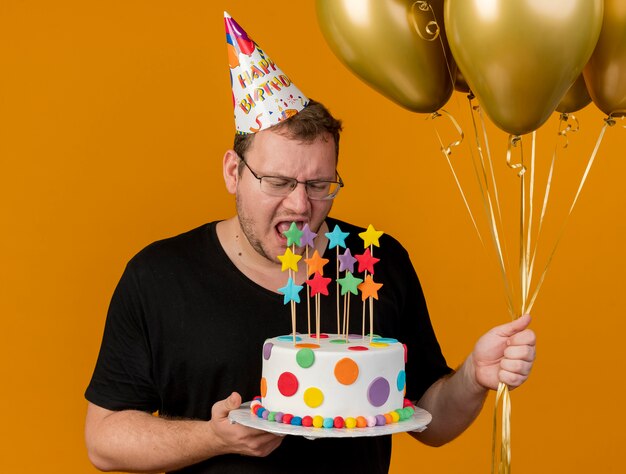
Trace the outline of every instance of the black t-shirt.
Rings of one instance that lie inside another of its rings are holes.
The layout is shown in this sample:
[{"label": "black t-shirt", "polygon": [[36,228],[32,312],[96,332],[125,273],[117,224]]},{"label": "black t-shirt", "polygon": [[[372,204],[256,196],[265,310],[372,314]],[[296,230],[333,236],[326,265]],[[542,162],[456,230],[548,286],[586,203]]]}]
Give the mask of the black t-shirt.
[{"label": "black t-shirt", "polygon": [[[110,410],[134,409],[174,417],[208,420],[214,403],[237,391],[246,401],[259,394],[262,362],[261,349],[266,338],[291,333],[291,306],[283,304],[283,295],[267,290],[249,279],[238,270],[225,253],[216,235],[216,221],[177,236],[153,243],[141,251],[128,264],[110,302],[101,348],[93,376],[85,395],[91,403]],[[433,382],[450,372],[433,331],[420,284],[405,249],[393,238],[385,234],[380,239],[380,247],[374,247],[374,256],[380,260],[375,266],[374,280],[383,285],[374,304],[374,329],[377,334],[398,339],[407,345],[407,398],[416,401]],[[230,455],[216,457],[181,471],[187,473],[223,473],[338,472],[387,473],[391,455],[391,436],[308,440],[298,436],[288,436],[277,450],[265,458]],[[337,333],[335,284],[329,284],[329,296],[321,296],[321,332]],[[327,223],[331,231],[337,225],[349,235],[345,242],[353,255],[363,253],[363,241],[358,235],[363,229],[328,217]],[[352,295],[350,323],[352,333],[362,333],[362,309],[360,296]],[[297,331],[307,332],[306,295],[297,307]],[[325,276],[335,277],[336,252],[335,248],[326,250],[324,257],[330,259],[324,268]]]}]

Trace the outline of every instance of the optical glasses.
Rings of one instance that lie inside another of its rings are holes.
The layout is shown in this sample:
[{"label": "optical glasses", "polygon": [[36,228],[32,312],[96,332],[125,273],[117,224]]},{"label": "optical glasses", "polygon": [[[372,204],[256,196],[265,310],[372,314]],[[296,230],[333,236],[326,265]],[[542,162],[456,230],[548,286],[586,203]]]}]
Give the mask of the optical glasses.
[{"label": "optical glasses", "polygon": [[240,156],[239,158],[255,178],[259,181],[260,185],[261,191],[271,196],[282,197],[289,195],[299,184],[303,184],[308,197],[313,200],[330,200],[334,199],[344,185],[343,181],[336,171],[338,181],[322,180],[314,180],[300,181],[294,178],[278,176],[260,176],[250,167],[244,158]]}]

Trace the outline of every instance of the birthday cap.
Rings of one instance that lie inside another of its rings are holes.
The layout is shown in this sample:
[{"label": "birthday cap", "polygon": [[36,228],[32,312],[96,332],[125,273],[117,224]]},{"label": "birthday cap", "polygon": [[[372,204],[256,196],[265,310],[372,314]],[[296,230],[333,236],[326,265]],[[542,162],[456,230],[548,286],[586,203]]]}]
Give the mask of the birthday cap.
[{"label": "birthday cap", "polygon": [[279,122],[298,113],[308,104],[309,100],[291,81],[288,77],[247,34],[228,13],[224,12],[227,47],[232,89],[235,122],[237,133],[255,133],[275,125]]}]

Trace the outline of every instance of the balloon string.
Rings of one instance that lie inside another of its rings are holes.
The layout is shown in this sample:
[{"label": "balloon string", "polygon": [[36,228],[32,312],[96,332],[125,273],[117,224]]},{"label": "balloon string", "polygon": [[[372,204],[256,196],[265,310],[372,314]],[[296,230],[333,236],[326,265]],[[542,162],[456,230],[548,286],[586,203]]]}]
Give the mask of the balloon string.
[{"label": "balloon string", "polygon": [[597,153],[602,142],[606,131],[608,127],[615,125],[615,120],[612,116],[608,116],[605,121],[589,159],[584,173],[579,184],[577,191],[567,214],[559,232],[558,237],[555,242],[539,280],[537,286],[534,291],[527,308],[524,309],[524,313],[529,313],[533,306],[539,291],[545,279],[545,277],[555,254],[558,246],[563,236],[567,222],[577,202],[583,187],[586,181],[591,168],[595,160]]},{"label": "balloon string", "polygon": [[[482,178],[477,168],[476,161],[472,152],[472,161],[476,175],[480,190],[484,208],[488,219],[489,227],[496,251],[505,290],[505,299],[510,313],[513,314],[513,294],[507,273],[505,262],[506,248],[506,242],[501,241],[498,229],[503,227],[500,202],[494,171],[484,117],[483,117],[480,106],[472,106],[473,94],[469,94],[468,99],[480,165],[482,172]],[[485,154],[481,145],[479,129],[480,127],[485,144]],[[480,126],[477,124],[474,112],[477,114],[480,120]],[[487,172],[487,166],[489,169],[489,175]]]},{"label": "balloon string", "polygon": [[[498,387],[494,412],[493,422],[492,451],[492,466],[491,473],[510,474],[511,470],[511,426],[510,422],[511,416],[511,405],[510,392],[508,387],[505,383],[500,382]],[[497,438],[497,421],[498,407],[502,402],[502,430],[500,444],[500,461],[498,465],[497,461],[498,458],[496,446]],[[499,466],[496,472],[496,464]]]},{"label": "balloon string", "polygon": [[[420,38],[426,41],[432,41],[439,39],[441,50],[443,54],[446,66],[451,83],[454,84],[456,79],[452,71],[451,62],[448,57],[446,45],[444,43],[444,39],[441,34],[441,28],[439,25],[444,23],[438,21],[437,16],[434,10],[428,1],[421,1],[417,0],[411,6],[411,13],[410,17],[413,24],[414,29]],[[422,34],[420,27],[417,23],[415,11],[416,8],[423,12],[431,12],[433,19],[426,24],[425,31],[430,36],[429,38]]]},{"label": "balloon string", "polygon": [[[421,39],[428,41],[435,41],[440,35],[441,30],[435,16],[434,11],[428,1],[415,1],[411,6],[411,14],[410,16],[415,30]],[[420,26],[417,24],[415,12],[416,7],[422,12],[431,12],[434,19],[428,22],[425,27],[425,32],[430,37],[426,37],[422,32]]]},{"label": "balloon string", "polygon": [[[539,219],[537,235],[531,259],[529,272],[532,278],[534,271],[538,248],[538,244],[542,234],[544,222],[552,186],[552,181],[558,155],[558,142],[554,150],[547,178],[543,202]],[[558,128],[558,136],[565,140],[562,148],[567,148],[569,144],[568,133],[574,133],[580,131],[579,123],[575,116],[565,113],[560,116]]]},{"label": "balloon string", "polygon": [[[529,191],[530,194],[529,199],[528,229],[527,234],[525,260],[525,266],[527,278],[527,290],[524,295],[524,301],[527,301],[529,294],[529,289],[532,283],[532,267],[530,263],[531,261],[532,235],[534,211],[535,179],[536,157],[536,150],[537,134],[534,130],[532,134],[530,186]],[[524,305],[522,305],[522,313],[523,311]]]},{"label": "balloon string", "polygon": [[461,195],[466,208],[470,216],[473,225],[482,244],[483,240],[474,217],[462,186],[451,160],[452,148],[460,145],[464,138],[464,134],[460,126],[454,117],[443,109],[430,115],[430,117],[433,121],[445,115],[451,122],[459,134],[459,138],[445,146],[443,140],[436,126],[435,127],[435,132],[440,145],[440,150],[446,159],[458,189]]}]

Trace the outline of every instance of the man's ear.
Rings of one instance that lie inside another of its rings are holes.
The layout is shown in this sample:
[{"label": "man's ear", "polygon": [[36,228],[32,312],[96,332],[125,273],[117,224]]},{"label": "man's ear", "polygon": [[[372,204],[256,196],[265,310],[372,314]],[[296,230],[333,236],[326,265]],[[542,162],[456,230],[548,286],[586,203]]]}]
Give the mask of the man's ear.
[{"label": "man's ear", "polygon": [[225,154],[223,158],[223,174],[227,191],[231,194],[235,194],[237,186],[237,183],[239,176],[238,170],[239,166],[239,158],[237,154],[232,150],[228,150]]}]

